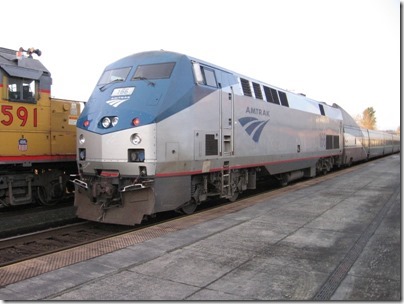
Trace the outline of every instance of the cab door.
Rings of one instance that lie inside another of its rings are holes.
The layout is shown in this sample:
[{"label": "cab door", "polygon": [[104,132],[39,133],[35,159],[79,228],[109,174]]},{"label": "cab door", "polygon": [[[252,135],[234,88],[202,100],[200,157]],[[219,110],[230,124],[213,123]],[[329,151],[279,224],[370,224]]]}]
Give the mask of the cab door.
[{"label": "cab door", "polygon": [[[212,141],[217,141],[216,147],[218,148],[215,155],[224,156],[230,156],[234,154],[234,97],[233,90],[231,85],[232,75],[228,73],[206,65],[193,62],[193,69],[196,83],[203,86],[213,87],[216,93],[211,95],[214,96],[214,102],[218,101],[219,105],[218,109],[219,115],[218,119],[219,125],[219,134],[208,134],[208,136],[212,137]],[[200,136],[195,136],[199,138],[195,145],[195,154],[197,159],[203,155],[204,155],[201,151],[201,141]],[[197,134],[200,134],[202,131],[198,129]],[[208,144],[205,141],[205,151]]]},{"label": "cab door", "polygon": [[220,107],[220,132],[221,144],[220,151],[221,156],[230,156],[234,154],[234,94],[233,89],[230,83],[230,74],[222,71],[218,71],[217,75],[218,81],[218,85],[220,92],[220,101],[219,99]]}]

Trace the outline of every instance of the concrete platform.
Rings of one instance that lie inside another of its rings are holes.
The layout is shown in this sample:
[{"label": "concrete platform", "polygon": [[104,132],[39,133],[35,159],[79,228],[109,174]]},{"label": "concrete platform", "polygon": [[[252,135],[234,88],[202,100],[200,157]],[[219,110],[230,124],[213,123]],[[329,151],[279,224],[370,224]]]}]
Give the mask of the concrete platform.
[{"label": "concrete platform", "polygon": [[370,162],[313,186],[289,191],[276,197],[263,199],[253,206],[201,223],[132,245],[116,251],[80,262],[21,281],[0,287],[0,299],[7,300],[238,300],[358,300],[401,301],[401,214],[400,155],[393,155]]}]

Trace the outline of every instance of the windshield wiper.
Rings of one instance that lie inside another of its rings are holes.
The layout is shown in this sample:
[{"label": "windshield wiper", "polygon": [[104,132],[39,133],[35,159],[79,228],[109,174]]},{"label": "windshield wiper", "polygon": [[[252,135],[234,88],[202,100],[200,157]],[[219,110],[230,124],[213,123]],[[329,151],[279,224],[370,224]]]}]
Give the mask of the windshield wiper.
[{"label": "windshield wiper", "polygon": [[138,77],[133,77],[132,80],[143,80],[147,82],[149,86],[150,85],[154,87],[155,85],[156,84],[145,77],[141,76],[136,76]]},{"label": "windshield wiper", "polygon": [[111,84],[116,82],[120,82],[125,81],[121,78],[118,78],[110,82],[105,84],[101,87],[98,89],[101,91],[105,91],[106,87]]}]

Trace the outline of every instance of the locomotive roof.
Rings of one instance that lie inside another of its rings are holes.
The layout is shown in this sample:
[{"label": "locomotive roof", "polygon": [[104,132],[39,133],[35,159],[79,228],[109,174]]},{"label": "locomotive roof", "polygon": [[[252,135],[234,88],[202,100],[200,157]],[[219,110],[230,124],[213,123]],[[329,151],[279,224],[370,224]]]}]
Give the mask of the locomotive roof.
[{"label": "locomotive roof", "polygon": [[142,64],[175,61],[185,59],[199,63],[228,73],[240,78],[244,78],[249,80],[275,89],[287,93],[290,99],[289,102],[289,107],[307,112],[319,114],[319,104],[321,104],[325,111],[326,116],[342,120],[343,118],[339,109],[325,103],[311,99],[301,94],[295,93],[247,76],[202,60],[196,58],[185,54],[170,51],[160,50],[155,51],[147,51],[133,54],[118,60],[106,67],[105,70],[113,69],[117,67],[132,66],[134,59],[138,59],[142,61]]},{"label": "locomotive roof", "polygon": [[4,48],[0,48],[0,67],[8,73],[11,76],[33,79],[39,79],[43,73],[45,73],[50,76],[50,72],[46,68],[39,60],[33,58],[29,58],[23,57],[19,59],[16,55],[17,51],[9,49]]}]

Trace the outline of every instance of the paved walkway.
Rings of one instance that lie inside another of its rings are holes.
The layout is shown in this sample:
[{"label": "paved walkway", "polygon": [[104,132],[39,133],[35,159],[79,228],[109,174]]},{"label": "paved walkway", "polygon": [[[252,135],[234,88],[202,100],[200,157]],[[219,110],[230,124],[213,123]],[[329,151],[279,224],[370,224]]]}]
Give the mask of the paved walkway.
[{"label": "paved walkway", "polygon": [[0,288],[0,299],[9,300],[213,300],[395,300],[401,300],[401,252],[400,155],[395,155],[370,162],[352,171],[307,188],[289,192],[281,196],[264,200],[255,205],[206,222],[103,255]]}]

